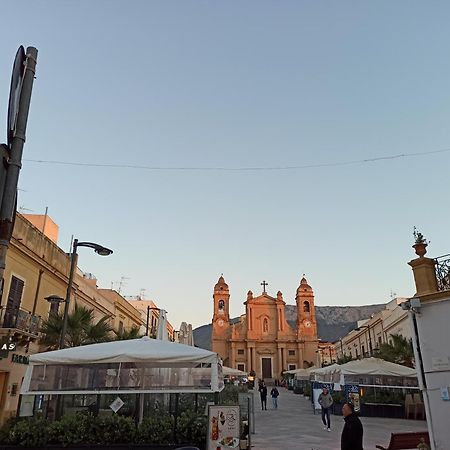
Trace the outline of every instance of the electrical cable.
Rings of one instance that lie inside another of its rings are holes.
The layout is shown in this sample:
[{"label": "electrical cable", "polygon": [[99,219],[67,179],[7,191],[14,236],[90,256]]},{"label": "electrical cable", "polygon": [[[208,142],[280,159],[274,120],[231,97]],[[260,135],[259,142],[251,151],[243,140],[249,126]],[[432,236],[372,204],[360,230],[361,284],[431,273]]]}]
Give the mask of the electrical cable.
[{"label": "electrical cable", "polygon": [[195,166],[191,167],[175,166],[152,166],[133,164],[125,164],[121,163],[114,164],[87,162],[64,161],[58,160],[24,159],[24,161],[33,163],[59,165],[105,168],[119,168],[140,170],[161,171],[225,171],[236,172],[243,171],[247,172],[252,171],[277,171],[300,170],[316,168],[344,166],[371,163],[381,161],[422,156],[441,153],[450,152],[450,148],[438,150],[409,153],[405,153],[368,158],[356,160],[340,161],[301,165],[286,166],[246,167],[231,167],[217,166],[201,167]]}]

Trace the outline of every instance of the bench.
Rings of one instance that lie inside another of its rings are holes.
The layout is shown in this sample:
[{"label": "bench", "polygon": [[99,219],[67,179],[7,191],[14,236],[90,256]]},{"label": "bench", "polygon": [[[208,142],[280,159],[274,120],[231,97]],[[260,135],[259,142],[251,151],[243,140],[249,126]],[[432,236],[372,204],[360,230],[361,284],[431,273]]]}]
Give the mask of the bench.
[{"label": "bench", "polygon": [[380,445],[376,445],[376,448],[382,450],[400,450],[417,449],[419,444],[424,443],[429,446],[430,444],[428,432],[424,431],[425,432],[415,432],[397,433],[393,433],[392,432],[390,442],[387,448]]}]

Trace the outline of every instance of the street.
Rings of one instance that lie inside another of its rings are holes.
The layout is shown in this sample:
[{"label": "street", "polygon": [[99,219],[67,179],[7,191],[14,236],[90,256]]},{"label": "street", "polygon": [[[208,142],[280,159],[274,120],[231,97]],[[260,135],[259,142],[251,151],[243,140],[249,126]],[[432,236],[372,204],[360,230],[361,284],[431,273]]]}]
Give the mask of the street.
[{"label": "street", "polygon": [[[271,450],[304,450],[340,450],[340,437],[343,425],[343,419],[339,416],[331,416],[331,432],[324,431],[319,412],[314,415],[309,401],[301,395],[297,395],[283,388],[279,388],[278,409],[273,411],[271,398],[268,396],[267,411],[261,410],[258,392],[255,392],[255,412],[256,434],[252,435],[252,447],[256,449]],[[361,418],[364,429],[364,449],[374,449],[376,444],[387,445],[392,432],[422,431],[427,430],[425,421],[420,421],[384,418]]]}]

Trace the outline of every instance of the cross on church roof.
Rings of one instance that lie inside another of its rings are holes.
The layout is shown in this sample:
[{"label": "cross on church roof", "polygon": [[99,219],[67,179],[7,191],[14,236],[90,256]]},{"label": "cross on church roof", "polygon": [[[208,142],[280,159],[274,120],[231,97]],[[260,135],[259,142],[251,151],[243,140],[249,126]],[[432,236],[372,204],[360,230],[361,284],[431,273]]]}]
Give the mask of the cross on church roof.
[{"label": "cross on church roof", "polygon": [[266,293],[266,287],[268,284],[264,279],[263,282],[261,284],[263,287],[263,294]]}]

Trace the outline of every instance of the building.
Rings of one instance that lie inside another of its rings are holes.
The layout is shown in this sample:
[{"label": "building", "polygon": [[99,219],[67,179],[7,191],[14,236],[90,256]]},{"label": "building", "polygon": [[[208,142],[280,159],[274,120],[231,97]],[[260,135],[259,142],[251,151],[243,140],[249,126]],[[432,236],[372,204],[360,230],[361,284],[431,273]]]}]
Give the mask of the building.
[{"label": "building", "polygon": [[[16,413],[19,397],[19,391],[30,355],[43,350],[39,343],[41,323],[47,318],[51,307],[45,297],[55,295],[64,298],[66,294],[70,265],[70,256],[57,246],[57,225],[48,217],[42,221],[37,215],[29,218],[39,226],[17,213],[11,242],[7,254],[2,293],[0,301],[0,343],[12,346],[10,350],[1,352],[0,357],[0,422]],[[110,316],[110,326],[117,328],[117,316],[123,314],[125,326],[141,325],[140,314],[123,299],[105,297],[96,286],[96,278],[77,269],[74,277],[71,309],[77,303],[94,311],[95,318]]]},{"label": "building", "polygon": [[231,321],[229,313],[230,297],[229,288],[222,275],[214,287],[213,302],[214,311],[212,321],[212,350],[218,353],[222,358],[225,366],[232,367],[246,372],[255,371],[257,377],[270,381],[281,376],[282,371],[312,366],[316,363],[318,344],[313,290],[303,277],[296,293],[297,315],[296,328],[292,328],[287,322],[285,314],[285,303],[280,290],[274,298],[266,292],[267,283],[262,282],[263,290],[261,295],[254,297],[253,293],[249,290],[245,303],[246,311],[235,324]]},{"label": "building", "polygon": [[[160,309],[153,300],[147,300],[143,299],[139,296],[135,297],[127,297],[126,299],[132,307],[139,311],[142,321],[141,332],[143,335],[156,336],[161,307]],[[176,332],[170,322],[166,320],[166,324],[169,340],[174,341]]]},{"label": "building", "polygon": [[420,233],[416,233],[416,242],[414,246],[416,253],[419,257],[407,263],[412,267],[416,289],[416,293],[413,297],[403,304],[403,308],[408,312],[411,328],[419,385],[422,390],[432,450],[448,450],[450,440],[450,429],[449,425],[450,409],[450,331],[449,323],[450,313],[450,254],[434,259],[425,257],[427,242]]},{"label": "building", "polygon": [[317,360],[316,366],[319,367],[327,366],[337,362],[337,354],[335,346],[332,342],[323,341],[319,339],[318,341]]},{"label": "building", "polygon": [[379,350],[381,344],[392,342],[390,337],[394,334],[400,334],[407,338],[411,338],[410,328],[407,314],[399,305],[407,299],[400,297],[394,299],[387,303],[385,308],[367,319],[358,321],[357,326],[345,336],[334,344],[337,360],[342,358],[349,359],[347,358],[356,359],[372,356]]}]

